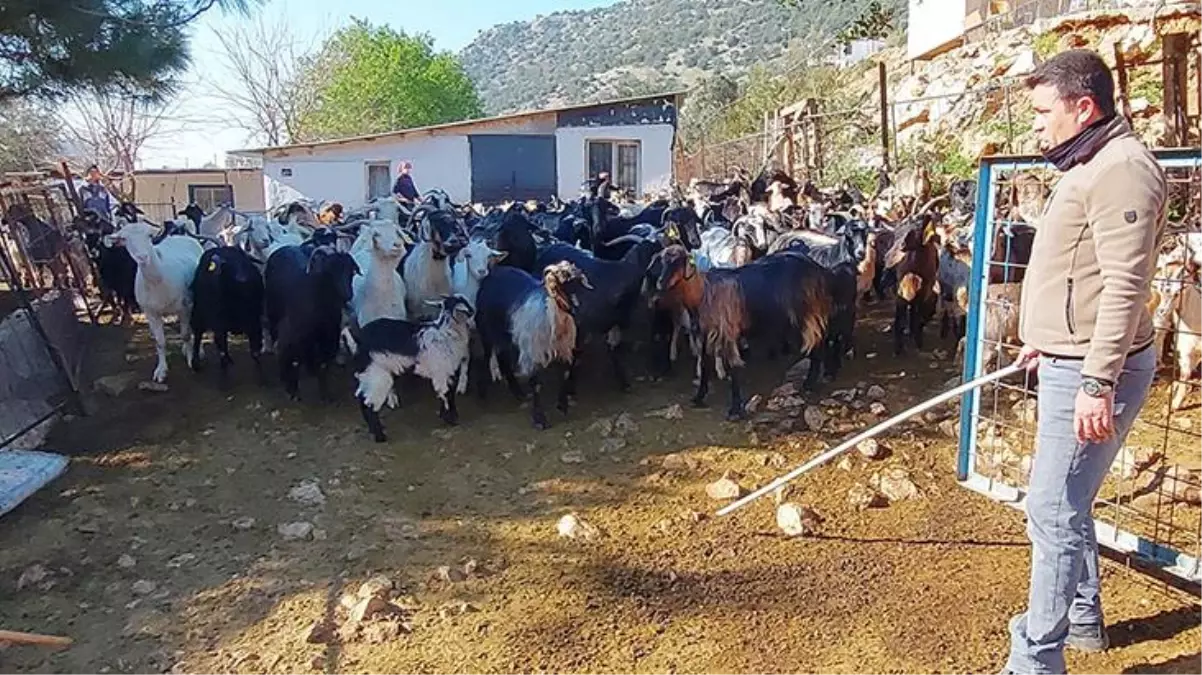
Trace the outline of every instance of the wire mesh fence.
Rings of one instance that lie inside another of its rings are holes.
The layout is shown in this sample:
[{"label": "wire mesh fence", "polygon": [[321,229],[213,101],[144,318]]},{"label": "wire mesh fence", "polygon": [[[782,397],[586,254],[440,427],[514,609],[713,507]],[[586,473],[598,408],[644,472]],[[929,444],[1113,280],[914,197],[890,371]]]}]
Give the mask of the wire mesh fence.
[{"label": "wire mesh fence", "polygon": [[[1097,498],[1094,513],[1098,541],[1140,567],[1167,572],[1174,580],[1196,588],[1201,580],[1198,564],[1202,556],[1202,510],[1199,503],[1202,463],[1198,450],[1202,434],[1202,404],[1199,400],[1198,364],[1202,361],[1202,297],[1198,269],[1202,258],[1202,230],[1197,205],[1202,196],[1202,161],[1198,150],[1157,152],[1169,182],[1168,223],[1149,302],[1156,328],[1155,350],[1160,367],[1151,390]],[[1020,276],[1029,254],[1007,230],[1038,225],[1043,199],[1054,186],[1054,174],[1040,158],[988,159],[981,168],[973,276],[963,378],[972,379],[1012,361],[1020,347],[1017,334],[1018,283],[998,283],[999,270],[1008,270],[1010,279]],[[961,419],[960,476],[967,486],[1016,506],[1022,506],[1036,444],[1037,383],[1025,375],[1017,381],[1004,381],[989,385],[966,397]],[[1068,311],[1050,306],[1048,312]]]}]

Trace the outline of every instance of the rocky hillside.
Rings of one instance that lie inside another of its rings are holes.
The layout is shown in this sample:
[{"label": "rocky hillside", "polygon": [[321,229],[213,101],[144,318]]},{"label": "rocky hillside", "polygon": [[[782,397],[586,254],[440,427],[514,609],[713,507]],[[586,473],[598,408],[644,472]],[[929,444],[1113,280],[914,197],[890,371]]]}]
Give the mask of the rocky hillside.
[{"label": "rocky hillside", "polygon": [[[806,0],[794,3],[771,0],[626,0],[600,9],[556,13],[529,21],[502,24],[483,32],[459,54],[490,114],[666,91],[687,86],[710,74],[739,75],[753,65],[795,61],[814,51],[816,43],[826,45],[837,30],[857,17],[870,0],[825,3]],[[882,4],[904,8],[905,0],[887,0]]]}]

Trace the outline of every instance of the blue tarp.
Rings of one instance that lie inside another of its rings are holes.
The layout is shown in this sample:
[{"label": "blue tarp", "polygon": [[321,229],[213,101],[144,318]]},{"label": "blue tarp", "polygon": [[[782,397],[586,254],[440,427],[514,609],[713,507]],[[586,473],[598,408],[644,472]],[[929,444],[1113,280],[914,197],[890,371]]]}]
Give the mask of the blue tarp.
[{"label": "blue tarp", "polygon": [[31,495],[63,473],[68,463],[67,456],[37,451],[13,450],[0,452],[0,515],[9,512]]}]

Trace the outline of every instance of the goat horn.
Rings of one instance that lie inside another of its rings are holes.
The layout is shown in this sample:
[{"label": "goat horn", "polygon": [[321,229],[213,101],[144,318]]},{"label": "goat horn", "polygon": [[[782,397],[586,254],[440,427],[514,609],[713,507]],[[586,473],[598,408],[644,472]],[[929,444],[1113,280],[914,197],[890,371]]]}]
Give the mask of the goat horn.
[{"label": "goat horn", "polygon": [[935,204],[942,200],[947,198],[948,194],[944,194],[938,196],[931,199],[920,208],[914,215],[921,215],[924,213]]},{"label": "goat horn", "polygon": [[645,238],[635,234],[626,234],[612,240],[607,241],[602,243],[606,246],[614,246],[623,243],[630,242],[637,243],[645,240]]}]

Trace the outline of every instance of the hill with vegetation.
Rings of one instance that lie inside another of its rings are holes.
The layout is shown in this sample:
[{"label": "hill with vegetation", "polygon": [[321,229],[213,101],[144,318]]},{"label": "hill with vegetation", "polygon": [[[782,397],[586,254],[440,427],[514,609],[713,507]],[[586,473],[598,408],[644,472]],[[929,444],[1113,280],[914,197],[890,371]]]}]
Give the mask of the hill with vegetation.
[{"label": "hill with vegetation", "polygon": [[[480,33],[459,55],[490,114],[662,92],[689,87],[713,76],[741,79],[755,66],[784,69],[834,52],[837,33],[857,19],[873,0],[848,0],[840,3],[809,0],[627,0],[599,9],[555,13],[530,20],[498,25]],[[883,0],[883,6],[904,8],[904,0]]]}]

